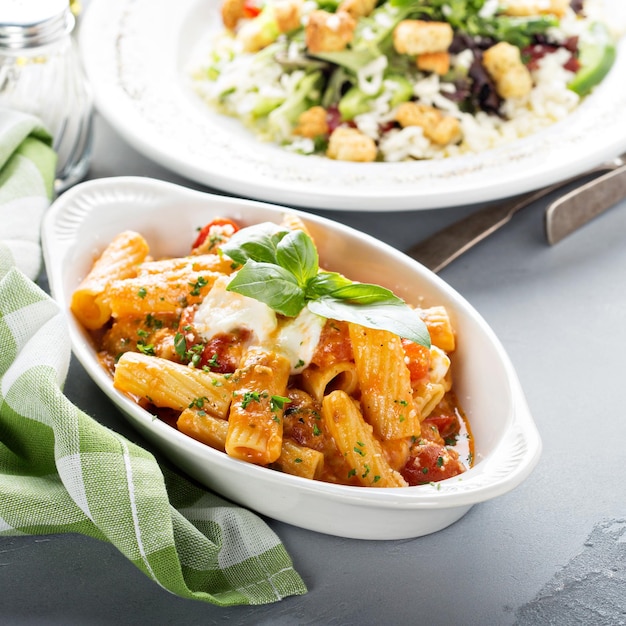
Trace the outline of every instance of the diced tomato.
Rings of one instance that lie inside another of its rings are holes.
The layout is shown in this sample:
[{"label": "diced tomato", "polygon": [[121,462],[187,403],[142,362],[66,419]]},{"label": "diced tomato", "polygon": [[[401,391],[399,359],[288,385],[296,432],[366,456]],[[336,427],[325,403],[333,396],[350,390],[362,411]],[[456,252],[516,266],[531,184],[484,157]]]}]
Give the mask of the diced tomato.
[{"label": "diced tomato", "polygon": [[414,447],[407,463],[400,473],[411,486],[434,482],[438,482],[442,480],[456,476],[464,472],[465,468],[459,459],[457,452],[434,442],[426,441]]},{"label": "diced tomato", "polygon": [[247,0],[244,4],[243,9],[244,17],[251,19],[256,18],[261,12],[261,8],[255,4],[252,0]]},{"label": "diced tomato", "polygon": [[347,323],[328,320],[323,328],[318,345],[312,359],[312,364],[322,367],[328,367],[336,363],[341,362],[349,361],[353,358],[351,342]]},{"label": "diced tomato", "polygon": [[230,236],[239,230],[239,225],[235,222],[227,218],[216,218],[204,226],[200,231],[195,241],[192,246],[192,250],[202,245],[210,234],[219,234],[227,236]]},{"label": "diced tomato", "polygon": [[424,346],[415,343],[406,339],[402,339],[402,343],[406,357],[405,361],[410,372],[411,381],[414,382],[425,378],[428,374],[430,366],[430,350]]},{"label": "diced tomato", "polygon": [[459,428],[458,419],[456,415],[452,413],[445,413],[440,415],[429,415],[423,422],[422,426],[432,424],[436,426],[440,436],[445,439],[458,433]]},{"label": "diced tomato", "polygon": [[225,374],[234,372],[238,366],[241,360],[246,342],[250,334],[248,330],[242,329],[233,333],[216,335],[205,344],[199,364],[200,367],[207,367],[212,371]]}]

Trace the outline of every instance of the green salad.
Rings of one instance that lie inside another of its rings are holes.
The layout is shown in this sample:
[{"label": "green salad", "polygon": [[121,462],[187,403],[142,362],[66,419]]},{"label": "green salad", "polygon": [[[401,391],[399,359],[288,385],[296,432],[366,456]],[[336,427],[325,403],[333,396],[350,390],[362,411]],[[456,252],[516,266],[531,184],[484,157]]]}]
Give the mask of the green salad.
[{"label": "green salad", "polygon": [[590,8],[591,1],[555,0],[222,0],[221,13],[224,29],[212,41],[204,62],[193,71],[194,86],[202,97],[220,112],[236,117],[262,140],[273,142],[293,152],[355,162],[437,159],[487,150],[534,133],[567,117],[608,74],[616,58],[616,38]]}]

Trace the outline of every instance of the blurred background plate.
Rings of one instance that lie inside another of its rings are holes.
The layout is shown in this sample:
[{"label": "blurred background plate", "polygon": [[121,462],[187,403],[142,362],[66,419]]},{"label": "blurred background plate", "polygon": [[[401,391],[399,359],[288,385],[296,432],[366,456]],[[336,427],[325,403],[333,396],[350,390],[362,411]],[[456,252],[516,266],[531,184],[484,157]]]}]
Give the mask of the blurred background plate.
[{"label": "blurred background plate", "polygon": [[[221,27],[218,0],[90,0],[80,26],[80,43],[88,76],[93,84],[97,109],[126,141],[148,158],[191,180],[235,195],[306,208],[337,210],[397,211],[438,208],[494,200],[542,187],[577,174],[626,149],[626,47],[622,40],[614,68],[596,91],[567,119],[535,135],[485,153],[442,160],[395,163],[349,163],[289,153],[273,145],[260,142],[236,120],[215,113],[192,91],[189,75],[190,62],[208,36]],[[613,19],[624,17],[625,8],[620,0],[605,0]]]}]

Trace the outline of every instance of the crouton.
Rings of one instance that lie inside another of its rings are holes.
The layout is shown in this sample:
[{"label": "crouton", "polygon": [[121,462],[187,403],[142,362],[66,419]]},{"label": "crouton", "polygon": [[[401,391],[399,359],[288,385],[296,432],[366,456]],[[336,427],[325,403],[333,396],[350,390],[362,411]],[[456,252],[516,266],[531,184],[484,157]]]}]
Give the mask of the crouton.
[{"label": "crouton", "polygon": [[459,121],[450,115],[446,115],[436,108],[424,104],[413,102],[407,102],[400,104],[396,112],[396,121],[404,128],[410,126],[418,126],[422,128],[424,136],[432,142],[439,145],[446,145],[457,142],[461,137],[461,130]]},{"label": "crouton", "polygon": [[309,138],[314,138],[328,133],[329,129],[327,121],[327,112],[322,106],[315,106],[303,112],[299,117],[297,125],[292,134]]},{"label": "crouton", "polygon": [[417,68],[422,71],[431,72],[441,75],[445,74],[449,71],[450,65],[450,54],[447,52],[432,52],[430,53],[424,53],[417,56],[416,63]]},{"label": "crouton", "polygon": [[221,14],[224,25],[227,29],[231,30],[235,29],[240,19],[244,18],[244,8],[245,0],[223,0],[221,7]]},{"label": "crouton", "polygon": [[503,98],[519,98],[529,93],[532,88],[532,78],[528,69],[521,60],[521,53],[517,47],[506,42],[500,42],[485,51],[483,55],[483,65],[495,83],[497,93]]},{"label": "crouton", "polygon": [[400,54],[417,55],[435,52],[446,52],[451,44],[453,39],[454,33],[451,25],[446,22],[431,22],[419,20],[403,20],[394,28],[393,35],[394,48]]},{"label": "crouton", "polygon": [[300,27],[301,23],[301,0],[277,0],[274,6],[274,13],[278,28],[281,33],[287,33]]},{"label": "crouton", "polygon": [[354,128],[339,127],[334,130],[330,136],[326,156],[332,159],[344,161],[361,162],[371,162],[375,160],[377,155],[377,148],[373,139]]},{"label": "crouton", "polygon": [[570,6],[570,0],[503,0],[501,4],[501,12],[507,15],[517,17],[526,17],[537,16],[545,14],[551,14],[560,18],[564,16],[567,10]]},{"label": "crouton", "polygon": [[370,15],[376,6],[378,0],[342,0],[338,7],[337,11],[343,11],[349,13],[356,21],[361,17]]},{"label": "crouton", "polygon": [[314,10],[309,14],[307,23],[305,29],[305,35],[306,45],[309,51],[313,53],[342,51],[353,40],[356,22],[349,13],[345,12],[330,13],[322,10]]}]

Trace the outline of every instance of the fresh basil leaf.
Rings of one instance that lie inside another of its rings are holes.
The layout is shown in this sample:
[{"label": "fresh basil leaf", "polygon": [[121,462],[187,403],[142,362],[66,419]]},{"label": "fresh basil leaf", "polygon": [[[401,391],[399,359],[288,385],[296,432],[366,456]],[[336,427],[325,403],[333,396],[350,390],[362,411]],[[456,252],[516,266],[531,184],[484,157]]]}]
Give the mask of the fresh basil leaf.
[{"label": "fresh basil leaf", "polygon": [[366,305],[352,303],[329,296],[310,301],[306,304],[311,312],[326,318],[350,322],[371,328],[386,330],[426,347],[430,348],[431,343],[429,333],[426,326],[417,312],[404,303],[399,304],[386,302]]},{"label": "fresh basil leaf", "polygon": [[312,240],[307,234],[300,230],[295,230],[288,233],[279,243],[276,250],[276,259],[279,265],[293,274],[299,284],[304,287],[309,280],[316,276],[319,268],[318,253]]},{"label": "fresh basil leaf", "polygon": [[306,290],[309,297],[313,299],[322,296],[331,295],[338,290],[354,283],[339,273],[322,271],[308,281]]},{"label": "fresh basil leaf", "polygon": [[381,304],[400,305],[405,303],[398,297],[389,290],[378,285],[362,283],[352,283],[352,284],[344,286],[332,292],[330,295],[335,298],[359,305]]},{"label": "fresh basil leaf", "polygon": [[241,229],[234,234],[225,244],[221,246],[221,251],[238,264],[243,265],[249,260],[266,263],[277,264],[277,248],[280,242],[290,231],[273,223],[265,222]]},{"label": "fresh basil leaf", "polygon": [[287,270],[277,265],[268,263],[260,263],[250,259],[246,263],[235,275],[226,287],[227,291],[232,291],[255,299],[262,302],[284,316],[295,317],[305,307],[305,299],[304,292],[292,274]]}]

